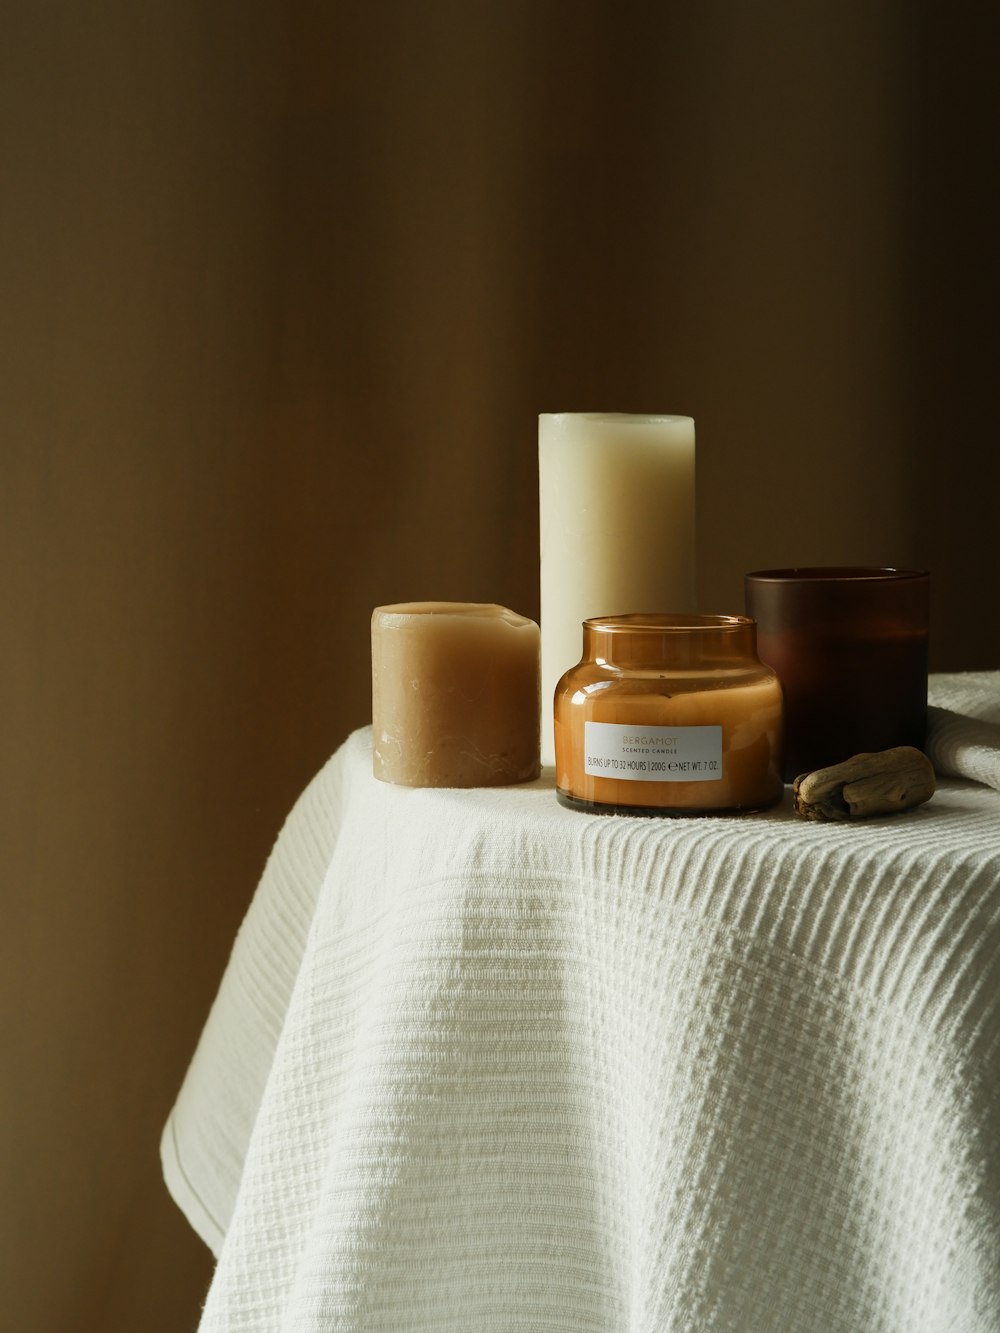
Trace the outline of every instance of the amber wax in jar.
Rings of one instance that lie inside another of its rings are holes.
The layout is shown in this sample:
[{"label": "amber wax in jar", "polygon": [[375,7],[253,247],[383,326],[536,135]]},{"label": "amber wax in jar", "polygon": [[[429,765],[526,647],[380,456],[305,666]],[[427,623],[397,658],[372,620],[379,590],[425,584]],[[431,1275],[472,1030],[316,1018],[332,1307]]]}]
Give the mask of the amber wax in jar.
[{"label": "amber wax in jar", "polygon": [[587,619],[583,624],[583,659],[560,679],[553,698],[557,797],[563,805],[588,812],[652,815],[690,815],[756,811],[774,805],[781,797],[782,692],[775,672],[756,657],[756,623],[746,616],[633,614]]}]

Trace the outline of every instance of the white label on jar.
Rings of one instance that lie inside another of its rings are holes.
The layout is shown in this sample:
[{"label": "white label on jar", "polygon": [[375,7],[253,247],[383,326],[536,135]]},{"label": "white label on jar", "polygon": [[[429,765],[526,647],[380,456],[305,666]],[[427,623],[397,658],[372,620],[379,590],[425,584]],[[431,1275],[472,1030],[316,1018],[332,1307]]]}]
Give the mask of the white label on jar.
[{"label": "white label on jar", "polygon": [[722,727],[717,725],[668,727],[605,723],[586,721],[584,725],[585,770],[588,775],[635,781],[684,782],[719,780],[722,776]]}]

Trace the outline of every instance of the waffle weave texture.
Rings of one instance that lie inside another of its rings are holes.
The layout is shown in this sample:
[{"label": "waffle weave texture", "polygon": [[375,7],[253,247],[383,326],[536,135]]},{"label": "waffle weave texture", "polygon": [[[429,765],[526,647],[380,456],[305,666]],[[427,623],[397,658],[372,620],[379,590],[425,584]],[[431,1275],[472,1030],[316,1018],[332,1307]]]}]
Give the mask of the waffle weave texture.
[{"label": "waffle weave texture", "polygon": [[[908,814],[849,826],[806,824],[789,807],[752,817],[654,820],[582,816],[555,803],[550,770],[535,784],[498,791],[408,790],[373,780],[369,731],[352,735],[303,794],[281,832],[245,921],[162,1142],[164,1173],[174,1198],[218,1258],[200,1329],[335,1333],[701,1333],[996,1333],[1000,1326],[1000,792],[982,782],[945,778],[931,802]],[[942,738],[941,771],[962,772],[963,756],[989,763],[990,726],[1000,721],[1000,673],[932,678],[934,707],[974,729]]]}]

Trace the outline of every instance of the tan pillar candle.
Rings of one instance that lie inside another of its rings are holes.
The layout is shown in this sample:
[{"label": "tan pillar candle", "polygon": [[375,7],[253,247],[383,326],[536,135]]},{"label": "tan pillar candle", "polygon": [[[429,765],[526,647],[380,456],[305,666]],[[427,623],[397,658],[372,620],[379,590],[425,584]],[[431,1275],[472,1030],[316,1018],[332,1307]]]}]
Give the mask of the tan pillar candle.
[{"label": "tan pillar candle", "polygon": [[373,765],[376,779],[411,787],[467,787],[507,785],[531,780],[539,774],[540,691],[539,686],[540,635],[536,623],[494,603],[416,602],[376,607],[372,619]]}]

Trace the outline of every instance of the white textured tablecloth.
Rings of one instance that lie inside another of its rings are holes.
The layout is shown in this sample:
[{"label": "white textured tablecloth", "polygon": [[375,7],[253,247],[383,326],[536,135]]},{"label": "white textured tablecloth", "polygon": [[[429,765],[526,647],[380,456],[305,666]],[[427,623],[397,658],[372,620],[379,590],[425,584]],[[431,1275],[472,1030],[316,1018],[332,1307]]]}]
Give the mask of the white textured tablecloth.
[{"label": "white textured tablecloth", "polygon": [[[534,785],[498,791],[406,790],[372,779],[369,732],[350,737],[301,797],[274,848],[162,1141],[168,1188],[219,1259],[202,1320],[202,1330],[602,1333],[727,1330],[743,1333],[996,1333],[1000,1326],[1000,792],[966,780],[943,780],[932,802],[911,813],[855,826],[804,824],[783,807],[755,817],[652,820],[584,816],[557,806],[550,770]],[[939,765],[986,776],[1000,712],[1000,673],[933,678]]]}]

